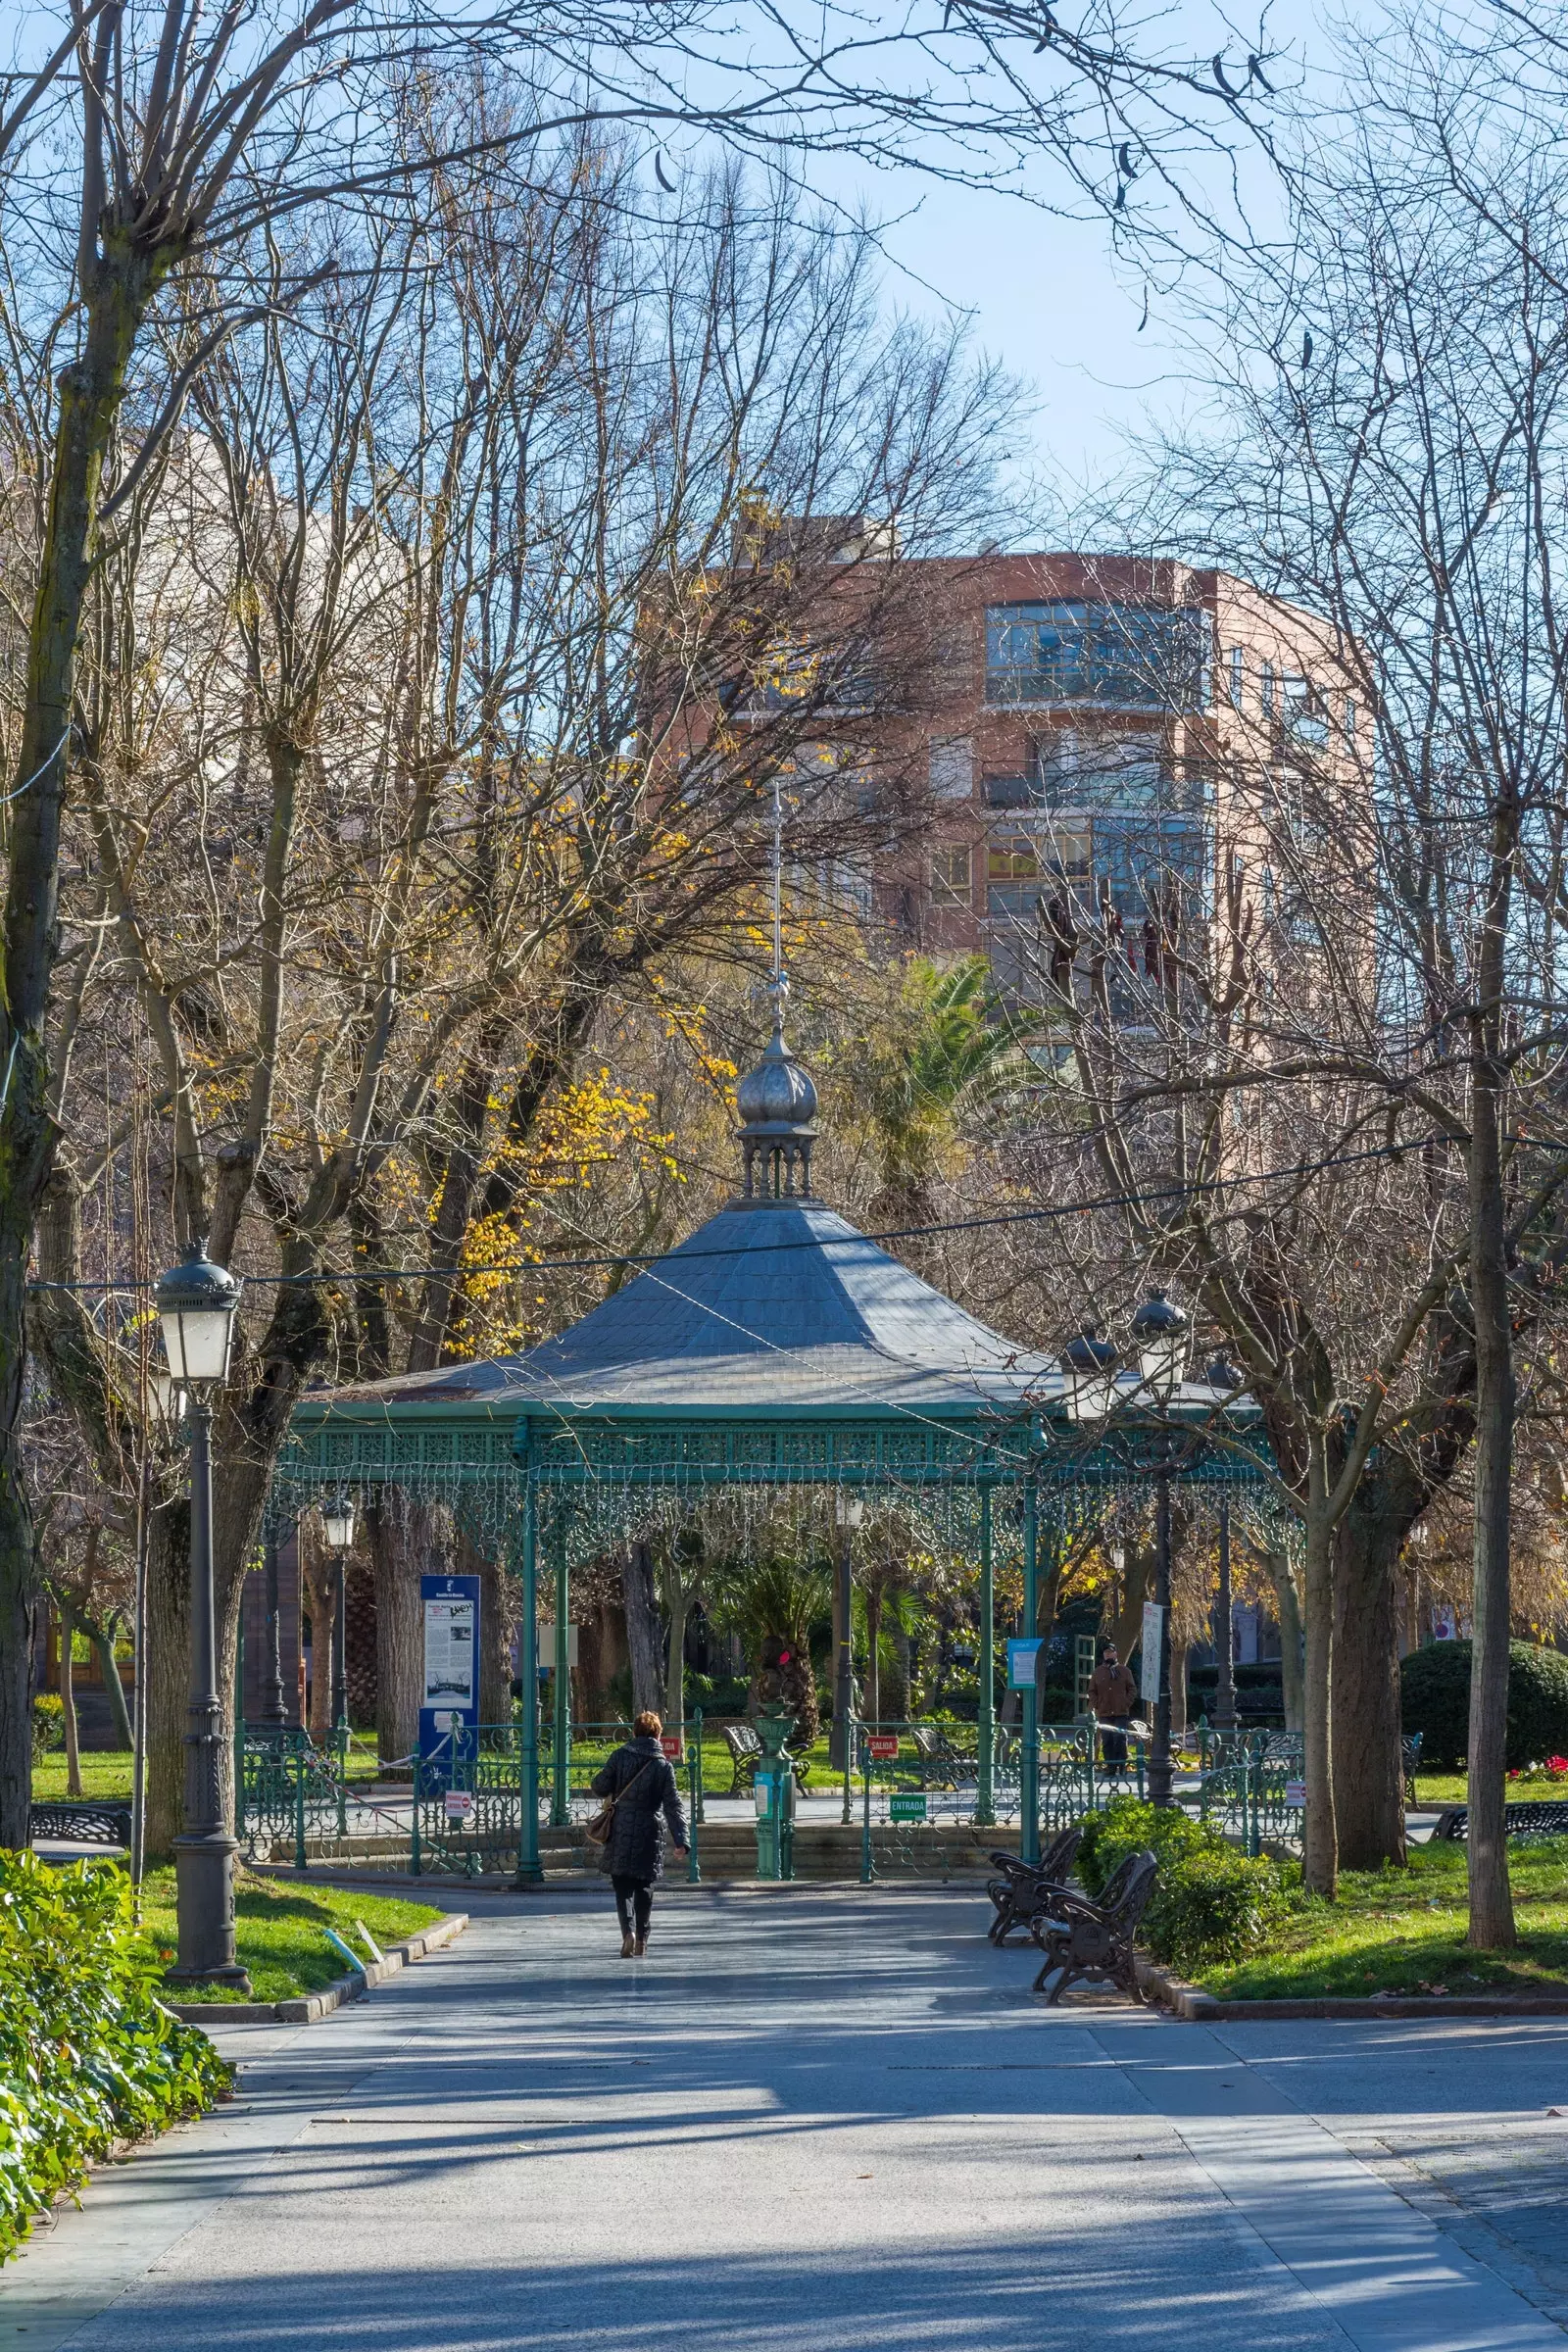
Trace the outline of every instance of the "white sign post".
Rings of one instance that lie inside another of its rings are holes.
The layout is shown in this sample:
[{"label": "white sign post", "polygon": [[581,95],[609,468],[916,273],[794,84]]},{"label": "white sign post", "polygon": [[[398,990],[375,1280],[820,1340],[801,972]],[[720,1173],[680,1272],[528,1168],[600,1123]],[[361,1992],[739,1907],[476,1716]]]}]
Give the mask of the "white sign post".
[{"label": "white sign post", "polygon": [[1143,1613],[1141,1655],[1140,1696],[1146,1706],[1156,1706],[1159,1699],[1164,1609],[1159,1603],[1145,1602]]}]

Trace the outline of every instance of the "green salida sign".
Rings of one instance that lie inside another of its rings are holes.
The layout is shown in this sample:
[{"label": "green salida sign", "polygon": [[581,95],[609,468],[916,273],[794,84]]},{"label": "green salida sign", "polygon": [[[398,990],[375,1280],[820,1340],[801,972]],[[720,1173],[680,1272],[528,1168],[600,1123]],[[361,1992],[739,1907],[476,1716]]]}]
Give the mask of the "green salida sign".
[{"label": "green salida sign", "polygon": [[927,1813],[927,1799],[923,1792],[895,1792],[889,1798],[889,1816],[892,1821],[925,1821]]}]

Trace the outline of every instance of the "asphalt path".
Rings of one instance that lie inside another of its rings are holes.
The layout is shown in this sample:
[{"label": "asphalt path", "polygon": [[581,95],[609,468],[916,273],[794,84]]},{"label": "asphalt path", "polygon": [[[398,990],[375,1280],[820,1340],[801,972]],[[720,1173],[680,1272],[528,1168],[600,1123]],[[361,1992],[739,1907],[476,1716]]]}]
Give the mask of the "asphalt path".
[{"label": "asphalt path", "polygon": [[1533,2352],[1568,2341],[1567,2149],[1568,2020],[1190,2025],[1108,2004],[1048,2012],[1031,1998],[1028,1951],[991,1949],[972,1890],[740,1887],[662,1890],[649,1958],[626,1963],[599,1890],[474,1902],[474,1925],[453,1947],[311,2029],[234,2028],[221,2040],[243,2069],[233,2103],[101,2175],[0,2280],[0,2346],[88,2352],[1020,2352],[1057,2345],[1160,2352]]}]

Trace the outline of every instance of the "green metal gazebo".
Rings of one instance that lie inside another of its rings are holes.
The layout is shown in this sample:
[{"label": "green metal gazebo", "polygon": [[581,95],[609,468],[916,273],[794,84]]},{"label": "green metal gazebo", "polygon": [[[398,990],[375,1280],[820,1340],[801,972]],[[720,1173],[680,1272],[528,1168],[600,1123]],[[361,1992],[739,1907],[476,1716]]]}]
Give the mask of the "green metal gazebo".
[{"label": "green metal gazebo", "polygon": [[[541,1554],[555,1586],[555,1755],[569,1740],[567,1652],[571,1565],[659,1529],[674,1532],[718,1491],[766,1512],[806,1490],[886,1495],[978,1564],[981,1656],[995,1658],[995,1555],[1022,1556],[1024,1636],[1035,1634],[1041,1549],[1105,1507],[1107,1494],[1169,1480],[1226,1490],[1257,1486],[1267,1474],[1251,1408],[1229,1388],[1176,1379],[1154,1397],[1141,1372],[1103,1373],[1092,1420],[1056,1362],[1004,1339],[915,1274],[811,1194],[816,1090],[783,1041],[783,982],[778,982],[773,1036],[761,1062],[739,1086],[742,1190],[679,1248],[650,1262],[564,1334],[522,1353],[311,1395],[297,1406],[272,1508],[300,1509],[326,1489],[395,1487],[446,1501],[504,1552],[521,1582],[520,1683],[535,1691]],[[520,1881],[540,1879],[537,1707],[522,1707]],[[1039,1700],[1023,1691],[1021,1846],[1026,1859],[1039,1854]],[[994,1676],[979,1674],[976,1824],[993,1820]]]}]

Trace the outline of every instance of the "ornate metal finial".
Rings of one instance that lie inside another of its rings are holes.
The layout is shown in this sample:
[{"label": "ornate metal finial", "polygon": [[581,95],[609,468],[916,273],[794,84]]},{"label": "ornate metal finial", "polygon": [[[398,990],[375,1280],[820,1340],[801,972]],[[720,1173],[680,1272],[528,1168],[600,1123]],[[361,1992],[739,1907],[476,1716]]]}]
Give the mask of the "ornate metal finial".
[{"label": "ornate metal finial", "polygon": [[817,1093],[810,1077],[790,1053],[782,1034],[790,988],[782,955],[782,796],[777,775],[772,781],[772,858],[773,958],[768,990],[773,1011],[772,1036],[760,1064],[740,1081],[736,1099],[742,1121],[739,1132],[743,1150],[743,1199],[749,1201],[810,1197],[810,1155],[816,1133]]}]

